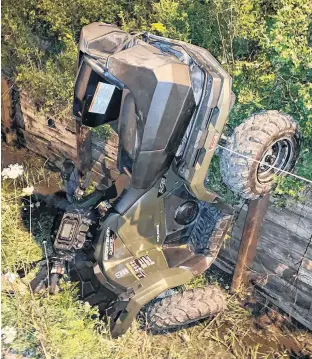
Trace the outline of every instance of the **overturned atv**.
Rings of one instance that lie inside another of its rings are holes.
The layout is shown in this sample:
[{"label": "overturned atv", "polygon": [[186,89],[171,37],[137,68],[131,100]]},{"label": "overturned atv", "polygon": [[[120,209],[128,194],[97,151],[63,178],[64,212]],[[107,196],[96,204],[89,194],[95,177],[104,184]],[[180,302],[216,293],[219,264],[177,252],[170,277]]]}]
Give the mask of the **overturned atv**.
[{"label": "overturned atv", "polygon": [[[119,147],[118,160],[120,176],[110,188],[80,198],[82,189],[68,191],[68,205],[56,225],[54,233],[54,255],[49,273],[39,275],[31,284],[35,291],[47,285],[47,276],[53,291],[60,276],[67,270],[72,280],[79,280],[81,297],[111,318],[112,333],[115,337],[125,332],[141,308],[148,303],[148,318],[150,327],[156,330],[177,327],[215,314],[225,308],[225,301],[221,291],[213,286],[195,289],[181,293],[167,290],[184,284],[208,269],[216,258],[233,218],[233,210],[218,199],[217,195],[205,188],[205,179],[209,170],[209,166],[235,98],[231,88],[232,79],[207,50],[188,44],[144,33],[130,35],[113,26],[101,23],[93,23],[83,28],[80,40],[73,113],[77,122],[93,127],[118,120]],[[247,199],[253,199],[270,192],[276,176],[292,170],[298,155],[299,145],[298,124],[289,116],[273,110],[252,116],[236,128],[221,155],[221,171],[224,181],[230,189]],[[67,161],[64,175],[69,183],[78,174],[73,165]]]}]

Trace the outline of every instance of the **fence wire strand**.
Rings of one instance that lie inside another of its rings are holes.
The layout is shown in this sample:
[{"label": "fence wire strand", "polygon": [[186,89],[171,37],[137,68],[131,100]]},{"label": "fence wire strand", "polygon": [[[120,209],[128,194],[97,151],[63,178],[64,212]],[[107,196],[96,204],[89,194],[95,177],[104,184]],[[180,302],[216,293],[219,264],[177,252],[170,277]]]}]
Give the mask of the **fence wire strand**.
[{"label": "fence wire strand", "polygon": [[310,184],[312,184],[312,180],[310,180],[301,176],[299,176],[295,174],[281,169],[267,163],[263,161],[259,161],[248,156],[242,154],[238,152],[232,150],[226,147],[219,144],[216,146],[222,149],[229,152],[246,159],[268,167],[268,169],[274,169],[278,171],[279,172],[286,174],[295,178],[301,180]]}]

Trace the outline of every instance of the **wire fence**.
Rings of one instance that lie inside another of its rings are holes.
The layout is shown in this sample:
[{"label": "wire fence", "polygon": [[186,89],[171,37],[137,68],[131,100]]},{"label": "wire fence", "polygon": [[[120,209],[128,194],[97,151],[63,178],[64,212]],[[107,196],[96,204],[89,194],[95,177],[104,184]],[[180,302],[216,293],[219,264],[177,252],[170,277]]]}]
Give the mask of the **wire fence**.
[{"label": "wire fence", "polygon": [[303,181],[308,182],[306,183],[312,184],[312,180],[310,180],[301,176],[299,176],[292,172],[286,171],[277,167],[276,167],[273,165],[269,165],[267,162],[263,161],[259,161],[253,158],[232,150],[224,146],[218,144],[217,147],[221,149],[229,152],[234,154],[238,156],[246,159],[249,161],[253,162],[266,166],[268,170],[273,169],[274,169],[278,172],[276,173],[282,173]]},{"label": "wire fence", "polygon": [[[311,180],[283,170],[285,175],[291,176],[297,180],[306,183],[308,189],[301,200],[293,198],[286,202],[283,207],[278,207],[275,200],[272,196],[261,230],[254,261],[251,267],[246,269],[252,279],[251,283],[270,302],[280,308],[297,321],[312,331],[312,299],[311,295],[312,289],[312,191],[310,190]],[[231,239],[226,242],[218,257],[217,265],[228,273],[232,273],[235,267],[246,216],[247,206],[243,206],[236,219]],[[227,150],[248,160],[263,164],[263,162],[230,150],[223,146],[219,145],[222,150]]]}]

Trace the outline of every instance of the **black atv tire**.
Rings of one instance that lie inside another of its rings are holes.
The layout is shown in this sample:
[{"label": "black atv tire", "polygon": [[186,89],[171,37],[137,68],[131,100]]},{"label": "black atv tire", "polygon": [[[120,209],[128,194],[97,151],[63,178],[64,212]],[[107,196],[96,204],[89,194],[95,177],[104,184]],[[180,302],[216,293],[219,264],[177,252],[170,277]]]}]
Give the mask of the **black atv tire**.
[{"label": "black atv tire", "polygon": [[[276,176],[285,175],[281,170],[288,172],[292,170],[298,157],[300,146],[299,125],[292,117],[274,110],[268,110],[251,116],[235,129],[227,144],[227,149],[222,150],[220,165],[221,174],[224,182],[229,189],[247,199],[255,199],[270,192],[274,186]],[[271,165],[276,166],[279,170],[273,169]]]},{"label": "black atv tire", "polygon": [[176,329],[204,318],[211,317],[226,309],[226,302],[223,293],[218,287],[212,285],[200,288],[195,288],[191,290],[187,290],[181,293],[176,293],[150,304],[147,310],[147,317],[149,328],[153,331],[162,331],[168,329]]}]

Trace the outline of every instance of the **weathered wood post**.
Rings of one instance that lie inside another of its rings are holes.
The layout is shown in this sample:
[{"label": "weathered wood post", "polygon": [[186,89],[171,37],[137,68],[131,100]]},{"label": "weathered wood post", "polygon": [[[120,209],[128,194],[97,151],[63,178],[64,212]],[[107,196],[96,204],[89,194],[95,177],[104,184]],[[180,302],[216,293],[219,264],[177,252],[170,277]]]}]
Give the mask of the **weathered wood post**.
[{"label": "weathered wood post", "polygon": [[8,145],[13,145],[16,141],[16,133],[13,127],[12,104],[12,100],[11,87],[7,80],[5,78],[1,78],[1,116],[2,132],[3,132],[5,136],[5,140]]},{"label": "weathered wood post", "polygon": [[248,209],[239,249],[232,282],[231,289],[234,292],[239,290],[242,284],[246,278],[246,270],[251,267],[255,256],[260,231],[263,221],[265,215],[268,207],[270,194],[263,197],[249,202]]},{"label": "weathered wood post", "polygon": [[77,145],[77,164],[78,168],[82,175],[84,175],[91,169],[92,161],[92,151],[91,132],[89,127],[82,125],[77,121],[76,125]]}]

